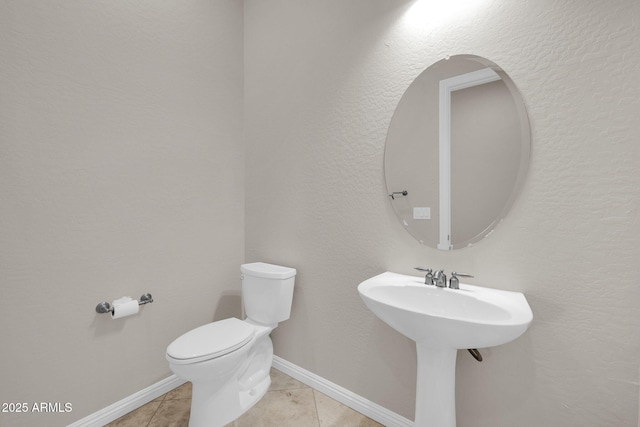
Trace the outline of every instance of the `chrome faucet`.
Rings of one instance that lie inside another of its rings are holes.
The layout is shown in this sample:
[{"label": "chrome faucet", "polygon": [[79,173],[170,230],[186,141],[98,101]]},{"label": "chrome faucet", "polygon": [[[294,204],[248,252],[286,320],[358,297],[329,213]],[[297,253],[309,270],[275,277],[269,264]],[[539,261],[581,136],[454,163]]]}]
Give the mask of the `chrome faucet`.
[{"label": "chrome faucet", "polygon": [[[447,277],[444,270],[435,271],[429,268],[419,267],[414,268],[419,271],[425,272],[425,285],[434,285],[441,288],[447,288]],[[467,274],[462,273],[452,272],[452,274],[448,284],[448,287],[452,289],[459,289],[459,277],[467,277],[471,278],[475,276]]]},{"label": "chrome faucet", "polygon": [[446,275],[443,270],[438,270],[434,275],[433,281],[434,281],[435,286],[443,288],[447,287],[447,279]]}]

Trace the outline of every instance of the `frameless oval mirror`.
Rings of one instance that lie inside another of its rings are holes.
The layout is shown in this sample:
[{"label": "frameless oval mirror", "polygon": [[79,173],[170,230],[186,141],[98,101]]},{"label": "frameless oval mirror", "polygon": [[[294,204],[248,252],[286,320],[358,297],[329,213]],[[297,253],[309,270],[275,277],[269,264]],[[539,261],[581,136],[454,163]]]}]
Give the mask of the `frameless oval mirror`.
[{"label": "frameless oval mirror", "polygon": [[485,58],[473,55],[456,55],[433,64],[417,77],[403,95],[395,111],[388,131],[385,149],[385,178],[390,201],[402,225],[422,244],[445,250],[467,247],[489,235],[502,220],[512,205],[524,181],[529,164],[530,142],[530,128],[524,102],[514,83],[500,67]]}]

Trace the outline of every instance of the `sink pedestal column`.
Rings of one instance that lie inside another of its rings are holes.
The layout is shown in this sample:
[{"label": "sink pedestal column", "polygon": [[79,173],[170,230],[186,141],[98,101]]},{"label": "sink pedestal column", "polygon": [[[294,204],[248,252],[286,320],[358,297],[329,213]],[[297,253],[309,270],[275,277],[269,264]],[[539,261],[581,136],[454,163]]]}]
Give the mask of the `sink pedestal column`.
[{"label": "sink pedestal column", "polygon": [[424,343],[417,342],[417,379],[416,394],[415,427],[456,427],[455,401],[455,373],[457,349],[453,348],[433,348]]}]

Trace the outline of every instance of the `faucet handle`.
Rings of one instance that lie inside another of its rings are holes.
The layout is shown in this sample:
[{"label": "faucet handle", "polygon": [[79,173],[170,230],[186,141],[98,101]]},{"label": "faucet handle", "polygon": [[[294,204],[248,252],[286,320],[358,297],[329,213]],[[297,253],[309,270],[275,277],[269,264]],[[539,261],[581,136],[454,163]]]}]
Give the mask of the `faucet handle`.
[{"label": "faucet handle", "polygon": [[452,276],[465,277],[469,278],[473,278],[474,276],[469,274],[463,273],[451,272]]},{"label": "faucet handle", "polygon": [[452,271],[451,276],[449,283],[449,288],[454,289],[459,289],[459,281],[458,277],[466,277],[470,278],[474,277],[473,275],[462,273],[453,272]]},{"label": "faucet handle", "polygon": [[416,270],[421,271],[426,273],[425,278],[425,284],[428,285],[433,285],[434,281],[433,270],[429,268],[419,267],[415,267]]}]

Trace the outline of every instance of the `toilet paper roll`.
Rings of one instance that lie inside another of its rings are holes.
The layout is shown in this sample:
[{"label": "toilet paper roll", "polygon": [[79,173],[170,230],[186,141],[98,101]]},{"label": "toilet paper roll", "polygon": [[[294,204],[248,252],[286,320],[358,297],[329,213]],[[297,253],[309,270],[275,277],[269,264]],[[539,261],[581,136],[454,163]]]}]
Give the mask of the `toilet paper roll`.
[{"label": "toilet paper roll", "polygon": [[113,301],[113,306],[112,319],[116,319],[132,315],[138,313],[139,309],[138,301],[133,299],[129,297],[124,297]]}]

